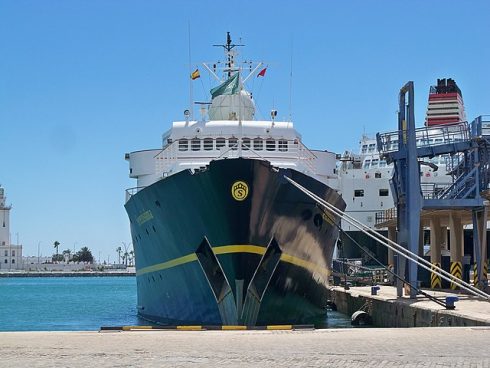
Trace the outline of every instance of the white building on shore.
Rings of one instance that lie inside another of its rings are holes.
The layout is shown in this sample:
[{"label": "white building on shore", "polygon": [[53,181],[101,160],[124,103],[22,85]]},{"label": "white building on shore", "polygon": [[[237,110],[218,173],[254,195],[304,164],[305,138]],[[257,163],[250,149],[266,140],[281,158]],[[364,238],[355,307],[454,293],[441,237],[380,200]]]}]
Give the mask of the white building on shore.
[{"label": "white building on shore", "polygon": [[6,204],[6,198],[4,188],[0,187],[0,271],[16,270],[22,268],[22,245],[18,244],[12,244],[10,238],[10,214],[11,206]]}]

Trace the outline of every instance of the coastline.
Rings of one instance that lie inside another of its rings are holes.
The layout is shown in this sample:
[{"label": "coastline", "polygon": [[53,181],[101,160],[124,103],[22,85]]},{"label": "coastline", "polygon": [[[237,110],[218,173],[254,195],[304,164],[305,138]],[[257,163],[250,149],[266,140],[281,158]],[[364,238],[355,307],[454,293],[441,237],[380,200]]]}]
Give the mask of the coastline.
[{"label": "coastline", "polygon": [[124,276],[122,277],[130,276],[135,277],[135,271],[76,271],[72,272],[60,271],[30,271],[28,272],[0,272],[0,278],[7,278],[30,277],[105,277]]}]

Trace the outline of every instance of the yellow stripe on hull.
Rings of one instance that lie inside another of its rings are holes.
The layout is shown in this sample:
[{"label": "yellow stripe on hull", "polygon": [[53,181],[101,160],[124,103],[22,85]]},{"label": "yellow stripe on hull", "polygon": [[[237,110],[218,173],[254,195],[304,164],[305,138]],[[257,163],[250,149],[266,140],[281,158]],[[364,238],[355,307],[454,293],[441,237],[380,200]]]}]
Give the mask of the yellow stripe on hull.
[{"label": "yellow stripe on hull", "polygon": [[[139,276],[148,273],[164,270],[195,261],[197,261],[197,257],[195,253],[191,253],[191,254],[168,261],[143,268],[137,271],[135,275]],[[264,247],[253,245],[227,245],[225,246],[214,247],[213,250],[216,255],[239,253],[249,253],[261,255],[265,254],[266,248]],[[317,265],[313,263],[291,255],[284,253],[281,256],[280,260],[309,270],[314,272],[318,272],[328,276],[330,275],[330,271],[326,268]]]}]

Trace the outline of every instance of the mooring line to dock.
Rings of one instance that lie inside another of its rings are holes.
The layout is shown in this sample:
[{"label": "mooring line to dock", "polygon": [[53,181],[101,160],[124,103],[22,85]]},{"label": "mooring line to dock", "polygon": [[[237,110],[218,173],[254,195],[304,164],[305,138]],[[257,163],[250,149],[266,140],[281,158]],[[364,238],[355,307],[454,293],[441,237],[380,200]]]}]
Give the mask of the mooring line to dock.
[{"label": "mooring line to dock", "polygon": [[337,216],[346,221],[373,239],[409,260],[423,268],[438,275],[447,281],[453,283],[466,290],[472,294],[490,301],[490,295],[457,278],[453,275],[438,267],[436,267],[423,258],[403,247],[397,243],[374,231],[360,222],[321,198],[287,176],[283,177],[291,183],[291,184],[311,198],[316,202]]}]

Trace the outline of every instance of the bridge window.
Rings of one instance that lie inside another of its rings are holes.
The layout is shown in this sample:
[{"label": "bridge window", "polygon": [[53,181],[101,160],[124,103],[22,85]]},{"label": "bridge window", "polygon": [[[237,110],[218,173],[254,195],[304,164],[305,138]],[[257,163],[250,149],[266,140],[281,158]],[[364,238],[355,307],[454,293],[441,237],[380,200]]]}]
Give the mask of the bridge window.
[{"label": "bridge window", "polygon": [[179,142],[179,151],[187,151],[188,149],[188,140],[186,139],[180,139]]},{"label": "bridge window", "polygon": [[378,164],[379,160],[377,159],[373,159],[371,162],[371,167],[373,168],[378,167]]},{"label": "bridge window", "polygon": [[209,150],[213,150],[213,139],[211,138],[205,138],[203,141],[203,146],[204,150],[209,151]]},{"label": "bridge window", "polygon": [[279,140],[278,143],[278,150],[281,152],[287,152],[288,150],[288,144],[287,140]]},{"label": "bridge window", "polygon": [[242,141],[242,146],[243,150],[249,150],[251,146],[251,140],[248,138],[243,138]]},{"label": "bridge window", "polygon": [[226,146],[226,142],[225,138],[217,138],[216,141],[216,149],[220,150],[219,149]]},{"label": "bridge window", "polygon": [[238,139],[236,138],[230,138],[228,143],[232,150],[237,150],[238,146]]},{"label": "bridge window", "polygon": [[374,152],[375,150],[375,144],[373,143],[371,144],[369,144],[368,151],[369,152]]},{"label": "bridge window", "polygon": [[197,151],[201,149],[201,140],[197,138],[193,138],[191,142],[191,147],[192,151]]},{"label": "bridge window", "polygon": [[379,196],[388,196],[389,194],[389,190],[387,189],[379,189]]},{"label": "bridge window", "polygon": [[263,140],[260,138],[255,138],[254,141],[254,150],[260,151],[258,150],[263,150]]},{"label": "bridge window", "polygon": [[387,165],[387,164],[385,160],[380,160],[379,163],[379,167],[382,168],[386,167]]},{"label": "bridge window", "polygon": [[367,146],[368,148],[367,144],[363,144],[365,145],[362,145],[362,148],[361,153],[363,154],[367,153]]},{"label": "bridge window", "polygon": [[357,197],[363,197],[364,195],[364,190],[362,189],[358,189],[354,191],[354,196]]},{"label": "bridge window", "polygon": [[364,167],[364,169],[368,169],[370,166],[371,160],[368,159],[364,161],[363,169]]},{"label": "bridge window", "polygon": [[268,139],[266,142],[266,150],[269,151],[274,151],[275,149],[275,140],[272,139]]}]

